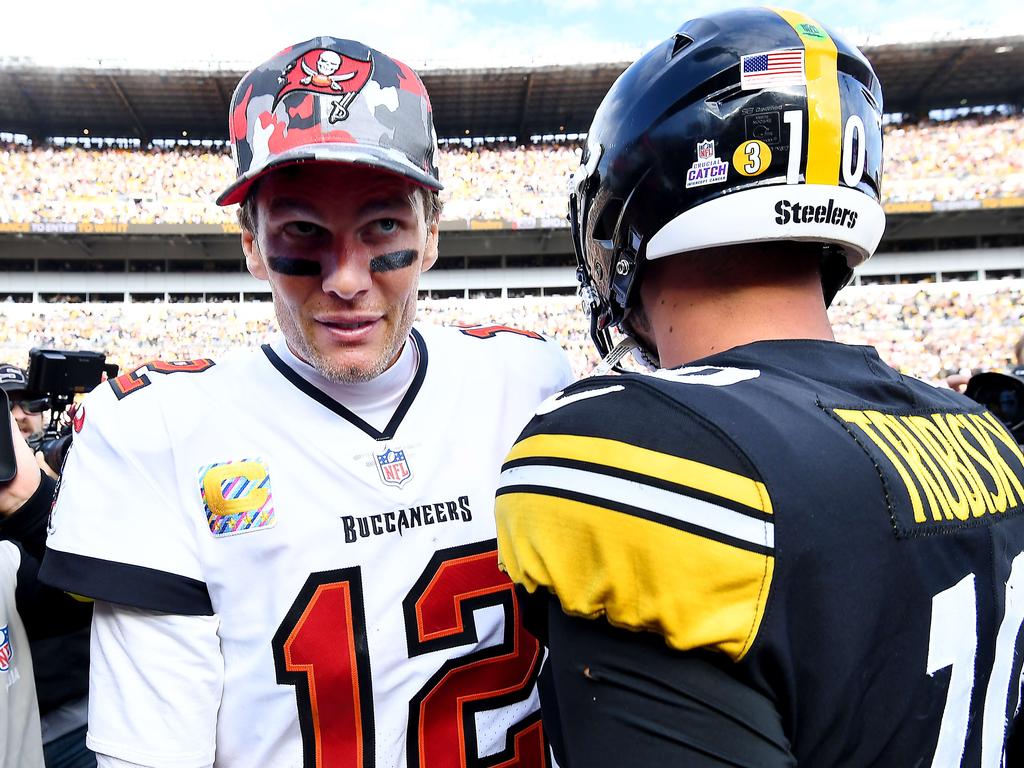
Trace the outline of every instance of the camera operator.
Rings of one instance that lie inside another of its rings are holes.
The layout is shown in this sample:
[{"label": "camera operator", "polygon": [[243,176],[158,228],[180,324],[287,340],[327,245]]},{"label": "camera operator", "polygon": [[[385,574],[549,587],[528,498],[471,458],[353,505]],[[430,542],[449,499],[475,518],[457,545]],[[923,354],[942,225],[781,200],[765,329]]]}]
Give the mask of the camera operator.
[{"label": "camera operator", "polygon": [[39,449],[43,441],[46,418],[46,410],[47,402],[45,398],[30,398],[27,389],[27,373],[22,369],[11,364],[0,364],[0,387],[8,394],[11,416],[28,445],[33,449],[38,464],[50,477],[57,479],[58,473],[46,461]]},{"label": "camera operator", "polygon": [[1007,428],[1018,443],[1024,445],[1024,366],[1018,365],[1011,368],[1005,373],[993,371],[977,373],[969,378],[964,394],[989,409]]},{"label": "camera operator", "polygon": [[[77,601],[61,592],[35,582],[35,575],[44,550],[48,515],[54,493],[56,476],[38,450],[44,431],[45,398],[33,398],[28,390],[25,372],[14,366],[3,364],[0,368],[0,386],[10,400],[10,427],[0,419],[0,429],[10,433],[17,473],[9,483],[0,483],[0,541],[12,541],[21,551],[17,582],[17,608],[27,633],[29,649],[31,657],[40,717],[46,768],[84,768],[95,765],[95,757],[85,746],[87,713],[89,629],[92,609],[91,604]],[[0,766],[4,766],[3,751],[0,747]],[[18,762],[11,765],[30,765],[34,763]]]}]

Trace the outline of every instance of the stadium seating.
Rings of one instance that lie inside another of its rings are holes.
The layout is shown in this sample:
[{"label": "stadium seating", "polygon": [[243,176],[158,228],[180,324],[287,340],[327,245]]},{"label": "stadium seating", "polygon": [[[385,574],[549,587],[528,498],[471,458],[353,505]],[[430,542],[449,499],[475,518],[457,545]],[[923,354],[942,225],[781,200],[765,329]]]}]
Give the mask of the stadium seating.
[{"label": "stadium seating", "polygon": [[[937,383],[950,374],[965,369],[1003,369],[1011,363],[1013,345],[1020,336],[1024,314],[1024,281],[1015,281],[850,287],[841,292],[830,311],[838,341],[876,346],[882,358],[904,373]],[[277,331],[270,303],[158,304],[6,304],[0,314],[0,361],[25,364],[29,346],[102,350],[124,370],[155,358],[170,360],[220,356],[233,347],[260,344]],[[568,353],[577,376],[588,372],[597,361],[578,302],[574,297],[529,297],[513,299],[431,300],[419,302],[419,319],[429,323],[501,324],[541,331],[559,341]]]},{"label": "stadium seating", "polygon": [[[145,150],[35,147],[0,142],[0,186],[6,193],[0,201],[0,223],[70,222],[164,224],[234,223],[234,210],[215,207],[213,198],[234,176],[230,157],[222,149],[197,147],[154,148]],[[965,201],[1004,197],[1024,197],[1024,116],[968,117],[951,121],[889,126],[886,131],[884,200],[889,203]],[[573,142],[543,143],[520,147],[508,143],[495,142],[482,144],[449,144],[440,151],[439,164],[444,184],[445,221],[498,220],[513,221],[564,220],[566,183],[578,161],[579,145]]]}]

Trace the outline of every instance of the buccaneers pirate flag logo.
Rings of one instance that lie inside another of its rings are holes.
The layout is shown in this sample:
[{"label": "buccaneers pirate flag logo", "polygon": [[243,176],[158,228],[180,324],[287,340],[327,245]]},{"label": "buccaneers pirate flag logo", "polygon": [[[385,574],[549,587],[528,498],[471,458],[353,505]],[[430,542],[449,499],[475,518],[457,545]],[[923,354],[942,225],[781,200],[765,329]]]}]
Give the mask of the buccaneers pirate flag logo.
[{"label": "buccaneers pirate flag logo", "polygon": [[373,70],[372,56],[366,60],[351,57],[329,49],[309,50],[287,66],[278,79],[282,84],[274,100],[274,108],[286,94],[298,91],[327,96],[335,97],[328,119],[332,124],[345,120],[348,116],[348,106],[369,80]]}]

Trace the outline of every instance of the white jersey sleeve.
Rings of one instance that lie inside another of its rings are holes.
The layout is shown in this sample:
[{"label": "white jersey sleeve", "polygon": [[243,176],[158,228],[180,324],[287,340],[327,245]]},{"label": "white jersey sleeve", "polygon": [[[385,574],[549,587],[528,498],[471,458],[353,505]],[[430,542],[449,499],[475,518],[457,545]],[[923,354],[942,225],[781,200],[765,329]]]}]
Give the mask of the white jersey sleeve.
[{"label": "white jersey sleeve", "polygon": [[[47,550],[40,576],[43,581],[69,592],[111,602],[170,613],[209,616],[213,611],[197,553],[197,528],[183,507],[174,446],[169,433],[168,421],[186,422],[193,410],[185,399],[157,397],[155,391],[132,391],[125,396],[123,380],[104,383],[86,398],[76,417],[74,436],[50,522]],[[149,373],[156,384],[159,374]]]},{"label": "white jersey sleeve", "polygon": [[148,768],[206,768],[214,763],[218,707],[221,701],[224,671],[218,636],[219,619],[208,616],[175,616],[98,602],[94,609],[91,650],[88,747],[100,755],[99,766],[139,765]]}]

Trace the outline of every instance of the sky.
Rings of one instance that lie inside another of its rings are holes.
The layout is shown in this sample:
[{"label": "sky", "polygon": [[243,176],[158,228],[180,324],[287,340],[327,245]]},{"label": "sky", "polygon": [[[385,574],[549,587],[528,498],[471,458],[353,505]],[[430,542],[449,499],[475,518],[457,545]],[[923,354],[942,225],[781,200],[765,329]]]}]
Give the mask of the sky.
[{"label": "sky", "polygon": [[[544,64],[631,60],[673,32],[685,20],[723,8],[751,4],[726,0],[693,0],[683,3],[648,0],[365,0],[361,2],[336,2],[184,0],[156,3],[66,0],[9,3],[0,30],[0,58],[28,58],[45,65],[93,64],[155,68],[203,65],[248,69],[288,45],[322,34],[358,40],[418,68]],[[844,34],[854,44],[913,41],[946,36],[1024,34],[1024,3],[1019,0],[930,0],[926,3],[900,0],[789,0],[787,5]]]}]

